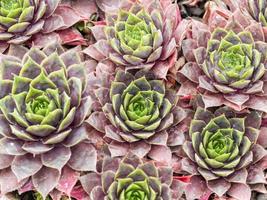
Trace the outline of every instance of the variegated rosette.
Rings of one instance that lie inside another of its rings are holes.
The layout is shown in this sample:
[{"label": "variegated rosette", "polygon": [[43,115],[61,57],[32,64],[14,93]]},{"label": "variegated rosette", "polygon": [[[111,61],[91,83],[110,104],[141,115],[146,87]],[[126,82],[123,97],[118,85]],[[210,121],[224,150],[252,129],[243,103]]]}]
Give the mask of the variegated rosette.
[{"label": "variegated rosette", "polygon": [[173,179],[173,172],[171,168],[164,166],[157,166],[155,162],[149,161],[146,162],[135,156],[131,155],[128,155],[122,158],[115,158],[105,157],[99,164],[99,173],[89,173],[80,177],[80,181],[84,189],[87,193],[90,199],[105,200],[115,200],[119,199],[132,200],[177,200],[182,196],[184,188],[186,184],[178,180]]},{"label": "variegated rosette", "polygon": [[206,108],[215,106],[226,105],[239,111],[248,108],[267,112],[266,84],[266,80],[267,53],[266,55],[267,45],[263,30],[260,24],[255,23],[248,17],[239,10],[229,14],[227,10],[220,12],[219,8],[213,7],[206,15],[207,24],[192,20],[191,28],[192,34],[182,43],[183,54],[188,62],[178,71],[177,78],[181,85],[179,91],[179,95],[188,95],[201,94],[203,100]]},{"label": "variegated rosette", "polygon": [[130,151],[140,157],[148,156],[154,160],[171,163],[172,153],[171,147],[178,146],[184,142],[185,123],[189,121],[186,120],[187,112],[177,105],[178,97],[174,91],[165,87],[164,81],[155,78],[154,73],[143,71],[139,71],[136,73],[130,73],[119,69],[114,72],[109,63],[99,63],[94,71],[90,75],[90,84],[93,88],[91,90],[91,95],[94,101],[96,111],[91,114],[87,121],[92,126],[99,131],[105,134],[104,138],[108,144],[108,148],[112,156],[121,156],[125,155]]},{"label": "variegated rosette", "polygon": [[60,1],[58,0],[40,0],[36,1],[26,0],[0,0],[0,42],[5,42],[15,44],[20,44],[25,42],[31,38],[33,34],[40,32],[44,28],[45,20],[50,16],[51,16],[57,7]]},{"label": "variegated rosette", "polygon": [[183,144],[183,148],[188,158],[184,157],[181,163],[188,163],[182,165],[182,170],[188,172],[192,175],[190,183],[186,189],[186,196],[188,200],[194,199],[198,199],[205,194],[214,193],[221,197],[224,195],[233,197],[238,200],[250,200],[252,191],[256,191],[262,193],[266,192],[265,186],[266,182],[264,172],[267,164],[263,165],[264,157],[266,157],[267,153],[263,146],[259,144],[260,140],[266,140],[266,134],[260,131],[261,121],[261,113],[255,111],[251,111],[244,113],[238,113],[227,107],[222,107],[215,110],[208,110],[198,107],[191,122],[189,134],[191,138]]},{"label": "variegated rosette", "polygon": [[88,47],[84,52],[93,58],[99,61],[107,58],[116,64],[128,69],[137,68],[153,69],[159,78],[165,78],[169,69],[173,67],[175,61],[177,56],[177,50],[176,46],[179,45],[179,41],[180,35],[176,31],[181,19],[178,5],[172,4],[171,0],[164,1],[160,0],[147,1],[149,0],[133,1],[123,0],[120,3],[113,5],[113,12],[109,13],[105,13],[106,17],[105,21],[106,25],[97,25],[91,28],[93,34],[97,41],[96,43]]},{"label": "variegated rosette", "polygon": [[0,136],[0,190],[2,195],[20,188],[27,182],[45,198],[55,187],[61,191],[65,192],[71,190],[74,185],[66,182],[68,187],[60,187],[65,180],[66,176],[75,177],[77,172],[95,170],[96,158],[97,157],[95,148],[88,138],[91,129],[84,121],[90,113],[92,101],[86,92],[87,83],[86,66],[79,47],[70,50],[66,50],[58,44],[51,44],[42,49],[33,47],[30,49],[20,46],[11,46],[8,55],[1,55],[0,100]]}]

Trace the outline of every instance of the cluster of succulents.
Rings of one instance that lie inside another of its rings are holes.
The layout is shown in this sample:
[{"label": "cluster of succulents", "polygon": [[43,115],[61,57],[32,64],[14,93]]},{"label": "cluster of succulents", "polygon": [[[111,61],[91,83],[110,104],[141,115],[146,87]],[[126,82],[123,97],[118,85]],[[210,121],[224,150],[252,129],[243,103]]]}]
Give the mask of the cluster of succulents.
[{"label": "cluster of succulents", "polygon": [[11,200],[173,200],[250,200],[267,198],[267,116],[267,0],[184,0],[180,1],[164,0],[0,0],[0,199]]},{"label": "cluster of succulents", "polygon": [[1,28],[0,41],[5,41],[12,44],[21,44],[25,42],[31,38],[33,34],[40,32],[43,28],[45,24],[45,20],[52,15],[59,3],[59,0],[54,1],[47,1],[43,0],[34,2],[29,0],[2,0],[0,3],[1,8],[0,19]]},{"label": "cluster of succulents", "polygon": [[122,159],[106,157],[102,160],[100,160],[101,169],[99,172],[89,173],[80,177],[81,184],[92,200],[93,199],[106,199],[115,200],[119,199],[140,200],[153,200],[160,199],[165,200],[174,198],[176,199],[180,198],[180,193],[179,189],[182,184],[179,180],[173,179],[172,173],[172,169],[168,167],[156,166],[154,162],[143,162],[141,159],[134,155],[129,154]]},{"label": "cluster of succulents", "polygon": [[[261,114],[255,111],[248,113],[237,113],[227,107],[222,107],[212,112],[198,107],[191,123],[189,132],[190,140],[183,145],[183,149],[193,164],[196,171],[195,178],[201,179],[205,179],[208,188],[213,192],[220,196],[226,193],[236,198],[242,190],[243,195],[250,196],[243,188],[249,188],[249,185],[259,184],[264,187],[265,179],[256,179],[253,173],[255,173],[254,168],[261,159],[266,155],[261,152],[264,148],[256,143],[260,133],[259,128],[261,124]],[[257,172],[264,171],[264,168],[259,167]]]}]

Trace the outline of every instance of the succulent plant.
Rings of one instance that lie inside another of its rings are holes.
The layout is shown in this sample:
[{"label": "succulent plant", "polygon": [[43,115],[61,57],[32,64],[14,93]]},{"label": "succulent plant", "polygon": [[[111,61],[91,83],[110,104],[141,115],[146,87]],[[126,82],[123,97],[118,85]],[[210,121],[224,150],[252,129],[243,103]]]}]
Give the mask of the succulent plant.
[{"label": "succulent plant", "polygon": [[266,0],[257,0],[253,1],[249,0],[241,0],[242,5],[243,9],[244,7],[253,18],[255,20],[258,22],[260,22],[263,26],[267,26],[267,14],[266,10],[267,2]]},{"label": "succulent plant", "polygon": [[228,11],[222,14],[215,9],[210,15],[210,17],[206,16],[208,20],[207,25],[195,20],[192,21],[192,36],[183,41],[182,48],[187,62],[178,73],[177,77],[180,81],[182,85],[178,94],[185,95],[195,93],[201,93],[206,108],[215,106],[226,105],[240,111],[246,108],[250,108],[262,111],[267,112],[265,93],[266,79],[265,74],[267,62],[266,51],[267,45],[264,38],[264,34],[261,26],[255,23],[238,10],[227,16]]},{"label": "succulent plant", "polygon": [[[17,189],[29,180],[31,180],[35,188],[44,197],[56,187],[61,178],[61,174],[63,167],[71,168],[66,171],[86,171],[95,169],[94,163],[96,162],[96,151],[93,145],[87,140],[90,129],[84,122],[91,110],[91,99],[86,92],[87,83],[86,66],[86,62],[82,62],[81,51],[79,47],[67,50],[58,44],[53,43],[42,49],[34,47],[30,49],[20,46],[11,46],[8,55],[1,55],[0,108],[1,112],[0,117],[1,130],[0,147],[0,154],[1,160],[0,169],[0,179],[1,193],[3,194]],[[10,183],[6,186],[6,178],[10,178]]]},{"label": "succulent plant", "polygon": [[254,190],[255,185],[264,187],[266,181],[264,177],[264,168],[260,166],[260,162],[266,155],[266,151],[263,146],[256,144],[260,133],[261,117],[261,113],[254,111],[247,113],[237,113],[233,110],[226,107],[219,108],[215,111],[211,111],[198,107],[191,123],[189,132],[190,140],[185,142],[183,149],[186,154],[191,161],[187,168],[191,170],[193,165],[195,173],[193,180],[199,182],[198,184],[193,183],[187,187],[187,195],[189,199],[200,198],[196,196],[198,189],[194,192],[194,185],[201,188],[204,179],[206,182],[206,188],[220,196],[227,194],[239,200],[250,200],[251,194],[251,190]]},{"label": "succulent plant", "polygon": [[172,169],[164,166],[158,167],[152,162],[144,162],[135,156],[128,155],[122,159],[116,158],[105,157],[102,164],[101,172],[97,173],[91,173],[81,176],[80,180],[83,187],[90,197],[92,199],[105,200],[103,199],[115,200],[119,199],[132,200],[153,200],[160,199],[164,200],[179,199],[182,193],[184,185],[181,181],[174,180],[172,176]]},{"label": "succulent plant", "polygon": [[46,18],[52,15],[59,3],[59,0],[54,1],[50,0],[47,1],[43,0],[35,1],[35,2],[28,0],[1,0],[0,5],[1,9],[0,10],[0,26],[1,30],[0,37],[0,41],[15,44],[19,44],[23,43],[31,38],[33,34],[37,33],[43,29]]},{"label": "succulent plant", "polygon": [[179,9],[177,5],[171,3],[171,0],[164,1],[160,0],[147,1],[145,0],[132,2],[132,1],[125,0],[120,4],[118,4],[117,12],[111,13],[106,13],[106,25],[97,25],[91,28],[93,34],[97,41],[97,42],[86,49],[85,53],[97,60],[101,60],[108,58],[115,63],[128,69],[135,68],[144,68],[149,69],[153,68],[158,74],[160,76],[165,77],[168,71],[173,65],[177,55],[177,50],[176,48],[178,36],[175,32],[181,19]]},{"label": "succulent plant", "polygon": [[[174,146],[178,144],[183,144],[176,138],[180,136],[169,129],[186,121],[187,112],[177,105],[178,97],[173,90],[165,88],[163,80],[156,79],[153,73],[140,70],[134,74],[120,70],[116,70],[115,75],[109,71],[103,69],[109,69],[108,65],[101,63],[97,67],[93,74],[96,72],[96,77],[92,76],[91,80],[95,79],[100,80],[101,84],[92,90],[96,104],[100,105],[99,109],[91,114],[87,121],[90,125],[94,127],[99,131],[105,133],[105,138],[110,138],[109,149],[113,156],[121,156],[126,154],[128,149],[142,157],[148,154],[155,159],[165,160],[170,159],[170,148],[167,146]],[[163,157],[159,155],[165,152],[167,156]],[[93,85],[94,83],[89,84]]]}]

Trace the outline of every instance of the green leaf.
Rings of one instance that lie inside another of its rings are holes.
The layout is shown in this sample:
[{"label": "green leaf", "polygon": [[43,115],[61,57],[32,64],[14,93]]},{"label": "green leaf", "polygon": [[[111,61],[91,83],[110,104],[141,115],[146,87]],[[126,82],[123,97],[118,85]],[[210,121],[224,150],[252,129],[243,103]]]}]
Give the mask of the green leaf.
[{"label": "green leaf", "polygon": [[204,158],[208,158],[209,157],[207,153],[206,152],[205,147],[204,149],[203,143],[200,143],[199,147],[199,151],[200,155]]},{"label": "green leaf", "polygon": [[59,122],[61,121],[62,115],[62,111],[61,109],[57,109],[47,114],[44,118],[41,123],[41,125],[46,125],[44,124],[56,127]]},{"label": "green leaf", "polygon": [[29,22],[20,22],[22,23],[17,23],[9,27],[8,32],[11,33],[18,33],[22,32],[26,30],[30,24]]},{"label": "green leaf", "polygon": [[146,125],[149,121],[149,120],[151,117],[151,115],[146,115],[148,116],[143,116],[138,118],[138,119],[135,120],[135,122],[139,124]]},{"label": "green leaf", "polygon": [[23,0],[23,9],[25,9],[31,5],[30,0]]},{"label": "green leaf", "polygon": [[35,141],[35,138],[30,135],[30,134],[25,131],[24,130],[12,125],[10,125],[10,126],[12,133],[13,134],[20,139],[27,141]]},{"label": "green leaf", "polygon": [[213,121],[221,128],[230,128],[231,126],[230,122],[229,121],[226,117],[225,114],[223,114],[219,116],[214,118]]},{"label": "green leaf", "polygon": [[144,180],[148,178],[147,174],[142,170],[138,168],[136,169],[130,173],[127,177],[131,178],[135,181],[140,181]]},{"label": "green leaf", "polygon": [[25,112],[25,116],[28,121],[32,123],[30,124],[32,124],[36,125],[41,123],[44,118],[44,116],[40,115],[27,112],[26,114]]},{"label": "green leaf", "polygon": [[17,20],[12,18],[1,16],[0,17],[0,24],[5,25],[3,26],[9,27],[13,25],[17,22]]},{"label": "green leaf", "polygon": [[230,161],[231,161],[237,157],[239,153],[239,150],[238,145],[234,144],[234,146],[230,156],[228,159]]},{"label": "green leaf", "polygon": [[138,123],[134,121],[126,120],[125,123],[127,125],[133,130],[137,131],[138,130],[144,129],[145,127],[145,126]]},{"label": "green leaf", "polygon": [[109,43],[112,48],[118,53],[121,54],[121,50],[119,45],[119,41],[115,38],[111,38],[113,39],[109,40]]},{"label": "green leaf", "polygon": [[[17,18],[21,15],[22,11],[22,8],[16,8],[18,9],[13,9],[9,11],[6,10],[2,12],[7,12],[5,13],[7,14],[6,17],[17,19],[15,18]],[[2,9],[0,10],[2,11]]]},{"label": "green leaf", "polygon": [[242,132],[246,131],[245,130],[245,119],[243,118],[233,118],[229,119],[230,124],[231,122],[231,127],[236,130],[238,130]]},{"label": "green leaf", "polygon": [[227,160],[230,156],[232,154],[228,153],[227,153],[220,155],[216,157],[215,156],[215,160],[219,162],[223,162],[227,161]]},{"label": "green leaf", "polygon": [[23,10],[19,18],[19,22],[21,23],[22,22],[28,22],[33,19],[34,13],[34,9],[36,9],[32,6],[30,6],[24,9]]},{"label": "green leaf", "polygon": [[250,84],[251,80],[240,80],[235,82],[234,82],[230,84],[231,87],[239,89],[242,89],[246,87]]},{"label": "green leaf", "polygon": [[137,86],[140,90],[141,91],[146,91],[151,90],[151,87],[145,76],[142,77],[137,79],[132,82],[136,85],[134,86]]},{"label": "green leaf", "polygon": [[26,130],[27,132],[31,133],[31,134],[36,136],[43,137],[47,136],[53,132],[56,131],[56,128],[52,126],[48,125],[31,125],[33,126],[29,126]]},{"label": "green leaf", "polygon": [[205,127],[203,130],[203,132],[209,131],[212,132],[216,132],[220,127],[213,121],[215,120],[211,120]]},{"label": "green leaf", "polygon": [[132,99],[134,95],[127,93],[126,93],[123,100],[123,106],[126,111],[128,108],[129,103],[131,99]]},{"label": "green leaf", "polygon": [[20,76],[14,75],[14,79],[12,87],[12,94],[17,94],[23,92],[25,92],[29,90],[29,85],[31,81],[31,79],[28,79],[30,78]]},{"label": "green leaf", "polygon": [[73,107],[67,115],[61,122],[58,128],[58,132],[60,132],[65,129],[73,122],[75,115],[76,111],[76,107]]},{"label": "green leaf", "polygon": [[30,84],[30,88],[27,94],[25,102],[27,103],[39,96],[43,95],[45,93],[41,90],[33,88]]},{"label": "green leaf", "polygon": [[45,74],[44,70],[42,70],[40,74],[34,79],[32,80],[31,85],[32,87],[37,88],[40,90],[45,90],[49,88],[54,89],[58,88],[57,87]]},{"label": "green leaf", "polygon": [[152,115],[149,121],[149,123],[152,123],[160,117],[160,114],[159,109],[157,106],[154,110],[154,112],[150,114]]},{"label": "green leaf", "polygon": [[220,39],[226,36],[228,32],[226,32],[228,31],[222,28],[219,27],[217,28],[212,32],[211,39]]},{"label": "green leaf", "polygon": [[128,188],[126,187],[133,183],[133,180],[130,178],[121,178],[116,181],[118,181],[117,192],[119,194],[126,188]]},{"label": "green leaf", "polygon": [[135,15],[131,13],[130,12],[126,21],[126,23],[133,25],[135,25],[139,23],[139,22],[143,22],[142,21],[140,18]]},{"label": "green leaf", "polygon": [[21,116],[21,115],[17,110],[16,108],[12,113],[9,114],[14,118],[14,119],[16,122],[17,123],[21,126],[27,128],[29,125],[26,119],[25,120],[23,116]]},{"label": "green leaf", "polygon": [[64,70],[62,67],[62,69],[52,72],[48,75],[49,80],[51,80],[57,87],[61,93],[64,91],[66,91],[69,95],[70,91],[70,90],[67,79],[65,74],[66,74],[65,68]]},{"label": "green leaf", "polygon": [[70,110],[71,106],[71,98],[67,95],[65,91],[61,94],[60,100],[61,98],[61,104],[59,104],[63,106],[61,107],[63,111],[63,117],[64,119]]},{"label": "green leaf", "polygon": [[203,135],[203,144],[206,149],[211,136],[215,133],[207,131],[206,131],[204,132],[203,133],[204,137]]},{"label": "green leaf", "polygon": [[241,157],[240,159],[240,157],[236,157],[236,158],[227,164],[223,166],[223,169],[232,169],[236,167],[240,162]]},{"label": "green leaf", "polygon": [[169,114],[173,106],[172,105],[168,99],[166,97],[165,99],[164,97],[163,102],[161,109],[162,109],[161,116],[163,118],[168,114]]},{"label": "green leaf", "polygon": [[147,59],[152,52],[153,48],[149,46],[139,46],[138,49],[137,47],[133,53],[133,57],[134,56],[145,59],[146,57]]},{"label": "green leaf", "polygon": [[161,122],[161,119],[158,119],[158,120],[149,125],[148,125],[142,130],[147,131],[152,131],[156,129],[160,126]]},{"label": "green leaf", "polygon": [[216,169],[220,168],[224,166],[224,163],[214,160],[216,159],[211,159],[208,158],[204,159],[207,164],[211,167],[215,169]]},{"label": "green leaf", "polygon": [[232,46],[233,44],[228,41],[224,39],[222,39],[220,44],[219,47],[218,51],[220,52],[221,51],[228,51],[228,48]]},{"label": "green leaf", "polygon": [[261,63],[262,55],[258,50],[254,49],[253,50],[252,55],[253,53],[252,65],[256,68],[258,68],[259,67]]},{"label": "green leaf", "polygon": [[241,156],[244,156],[249,150],[252,145],[252,144],[247,136],[244,136],[242,141],[241,144],[239,151]]},{"label": "green leaf", "polygon": [[68,137],[72,131],[71,129],[68,129],[64,131],[56,134],[57,135],[50,136],[44,140],[44,144],[55,144],[60,143],[64,141],[64,139]]},{"label": "green leaf", "polygon": [[[267,26],[267,22],[265,17],[261,11],[259,14],[259,20],[262,24],[263,26]],[[260,2],[261,2],[261,1],[260,0]]]},{"label": "green leaf", "polygon": [[56,105],[56,107],[60,108],[62,106],[61,102],[62,103],[60,98],[58,89],[50,89],[49,87],[46,91],[46,92],[52,100],[53,100]]},{"label": "green leaf", "polygon": [[[219,71],[215,69],[214,72],[214,77],[219,83],[226,84],[228,83],[228,79],[224,74]],[[219,62],[220,64],[220,61]]]},{"label": "green leaf", "polygon": [[206,153],[207,151],[208,158],[213,159],[214,159],[218,156],[220,155],[212,148],[206,148]]},{"label": "green leaf", "polygon": [[12,97],[9,95],[7,96],[6,96],[0,100],[0,108],[6,119],[11,123],[14,123],[11,121],[13,121],[10,115],[9,114],[14,111],[15,107],[15,104]]}]

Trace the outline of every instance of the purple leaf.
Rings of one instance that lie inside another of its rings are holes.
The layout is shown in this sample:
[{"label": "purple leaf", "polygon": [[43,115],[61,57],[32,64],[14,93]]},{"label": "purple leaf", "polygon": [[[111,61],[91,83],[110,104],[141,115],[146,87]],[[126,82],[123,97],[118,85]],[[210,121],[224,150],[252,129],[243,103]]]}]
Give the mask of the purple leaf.
[{"label": "purple leaf", "polygon": [[32,177],[33,184],[36,189],[42,196],[45,199],[50,192],[57,186],[60,176],[60,174],[58,170],[50,168],[44,167],[39,171],[39,172]]}]

